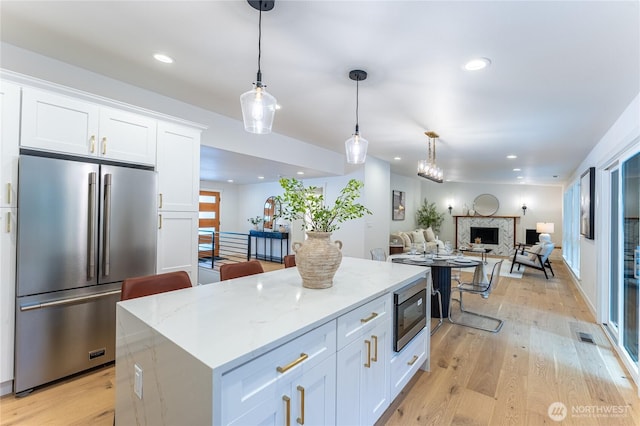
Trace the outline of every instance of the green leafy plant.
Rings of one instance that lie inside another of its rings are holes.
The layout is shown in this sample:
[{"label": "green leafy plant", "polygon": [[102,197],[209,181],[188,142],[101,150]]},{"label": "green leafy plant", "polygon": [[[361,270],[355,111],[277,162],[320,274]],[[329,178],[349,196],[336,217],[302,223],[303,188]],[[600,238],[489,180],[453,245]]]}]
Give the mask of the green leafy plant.
[{"label": "green leafy plant", "polygon": [[360,191],[365,183],[352,178],[341,191],[333,206],[326,206],[323,194],[318,187],[312,186],[305,187],[302,182],[294,178],[281,178],[279,182],[285,193],[277,198],[282,207],[278,217],[291,221],[296,220],[303,220],[302,229],[310,231],[331,232],[339,229],[339,224],[348,220],[360,218],[367,214],[372,214],[370,210],[355,201],[360,195]]},{"label": "green leafy plant", "polygon": [[254,217],[256,218],[249,218],[248,221],[254,225],[256,225],[260,224],[263,220],[263,218],[259,216]]},{"label": "green leafy plant", "polygon": [[416,221],[419,226],[426,228],[431,227],[434,232],[438,232],[442,223],[444,220],[444,213],[437,213],[435,202],[429,203],[426,198],[425,198],[420,208],[416,212]]}]

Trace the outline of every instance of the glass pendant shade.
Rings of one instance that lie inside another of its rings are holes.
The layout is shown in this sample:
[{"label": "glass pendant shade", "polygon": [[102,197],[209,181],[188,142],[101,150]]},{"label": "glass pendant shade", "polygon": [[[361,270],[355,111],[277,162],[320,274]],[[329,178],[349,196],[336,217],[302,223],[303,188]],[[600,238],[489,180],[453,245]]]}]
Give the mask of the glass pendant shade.
[{"label": "glass pendant shade", "polygon": [[361,164],[365,163],[368,145],[368,141],[362,137],[356,132],[356,133],[351,136],[345,143],[347,162],[350,164]]},{"label": "glass pendant shade", "polygon": [[267,134],[271,132],[273,122],[275,114],[277,101],[275,97],[268,93],[262,85],[255,85],[253,89],[244,93],[240,97],[241,106],[243,117],[244,127],[247,132],[258,134]]}]

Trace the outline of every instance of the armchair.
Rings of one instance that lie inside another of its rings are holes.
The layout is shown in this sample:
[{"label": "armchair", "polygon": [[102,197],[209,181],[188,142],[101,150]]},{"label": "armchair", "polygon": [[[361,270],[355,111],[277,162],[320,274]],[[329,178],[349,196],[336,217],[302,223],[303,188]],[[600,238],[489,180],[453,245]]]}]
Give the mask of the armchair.
[{"label": "armchair", "polygon": [[524,244],[519,243],[514,254],[510,271],[511,273],[515,265],[518,265],[518,271],[521,265],[527,266],[544,272],[545,278],[548,279],[547,269],[551,272],[552,276],[555,276],[551,263],[548,258],[555,247],[548,234],[541,234],[539,238],[539,244],[532,246],[529,250],[525,250]]}]

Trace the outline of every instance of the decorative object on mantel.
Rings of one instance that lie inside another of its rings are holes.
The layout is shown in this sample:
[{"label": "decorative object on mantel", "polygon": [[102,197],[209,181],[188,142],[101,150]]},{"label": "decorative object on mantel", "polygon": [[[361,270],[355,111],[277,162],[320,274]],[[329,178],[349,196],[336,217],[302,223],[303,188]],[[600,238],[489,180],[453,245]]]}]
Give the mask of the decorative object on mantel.
[{"label": "decorative object on mantel", "polygon": [[440,231],[440,227],[444,220],[444,213],[437,213],[435,202],[429,203],[425,197],[421,207],[416,211],[416,223],[420,226],[426,228],[430,227],[436,232]]},{"label": "decorative object on mantel", "polygon": [[341,191],[332,207],[325,206],[323,194],[314,186],[305,187],[302,182],[294,178],[283,178],[279,181],[285,193],[277,198],[281,205],[280,217],[290,221],[303,220],[302,227],[308,238],[304,243],[294,242],[292,247],[296,255],[296,261],[297,269],[302,278],[304,287],[315,289],[330,288],[333,284],[333,278],[342,260],[342,241],[331,242],[330,237],[332,232],[339,229],[339,224],[348,220],[360,218],[372,212],[364,206],[356,202],[364,185],[361,181],[351,179]]},{"label": "decorative object on mantel", "polygon": [[495,214],[498,210],[499,206],[499,201],[494,195],[490,194],[482,194],[477,196],[474,200],[474,205],[475,213],[481,216],[491,216]]},{"label": "decorative object on mantel", "polygon": [[424,133],[428,139],[428,154],[427,159],[419,161],[417,175],[437,183],[443,183],[443,170],[436,165],[436,139],[440,137],[438,134],[432,131],[428,131]]},{"label": "decorative object on mantel", "polygon": [[465,203],[463,206],[462,211],[462,215],[465,216],[469,215],[469,208],[467,204]]},{"label": "decorative object on mantel", "polygon": [[259,11],[258,42],[258,67],[256,81],[253,89],[241,94],[240,99],[243,117],[244,127],[247,132],[258,134],[266,134],[271,133],[272,126],[277,104],[276,98],[270,94],[265,90],[266,86],[262,82],[262,76],[260,64],[261,54],[261,23],[262,11],[268,11],[273,9],[275,0],[247,0],[251,6]]},{"label": "decorative object on mantel", "polygon": [[262,223],[263,219],[262,217],[258,216],[254,217],[256,218],[249,218],[248,221],[253,225],[255,230],[259,230],[259,224]]}]

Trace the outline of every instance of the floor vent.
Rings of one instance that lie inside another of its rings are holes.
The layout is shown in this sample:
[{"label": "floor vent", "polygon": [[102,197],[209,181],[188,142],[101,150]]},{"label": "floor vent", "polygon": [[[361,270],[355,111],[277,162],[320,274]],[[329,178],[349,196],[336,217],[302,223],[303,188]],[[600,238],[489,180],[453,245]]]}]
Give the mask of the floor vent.
[{"label": "floor vent", "polygon": [[588,333],[581,332],[577,332],[578,336],[580,341],[583,342],[594,344],[595,344],[595,342],[592,335]]}]

